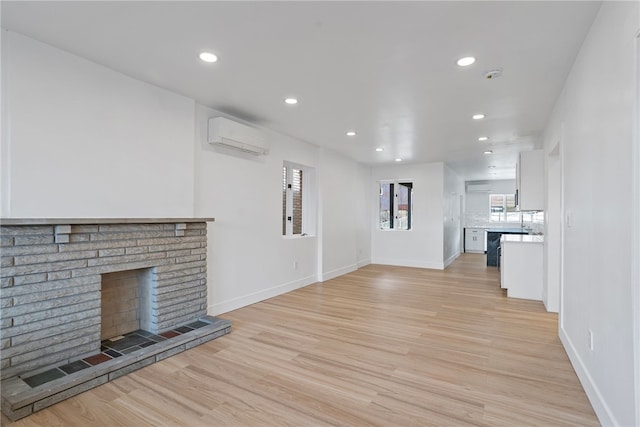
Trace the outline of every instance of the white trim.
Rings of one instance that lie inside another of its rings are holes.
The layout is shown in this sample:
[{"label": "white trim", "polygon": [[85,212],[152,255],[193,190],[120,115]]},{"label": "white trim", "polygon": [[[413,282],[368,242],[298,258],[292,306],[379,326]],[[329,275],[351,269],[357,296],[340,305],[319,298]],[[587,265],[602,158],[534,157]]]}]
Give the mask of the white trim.
[{"label": "white trim", "polygon": [[456,260],[460,255],[460,253],[458,253],[453,255],[446,260],[445,260],[444,264],[444,268],[448,267],[448,266]]},{"label": "white trim", "polygon": [[316,283],[316,279],[315,275],[307,277],[259,291],[208,306],[208,310],[207,311],[209,315],[218,315],[244,307],[291,291]]},{"label": "white trim", "polygon": [[582,360],[578,354],[570,338],[564,329],[560,329],[559,336],[564,346],[566,352],[586,394],[602,426],[617,426],[621,425],[616,420],[611,410],[606,403],[601,393],[594,382]]},{"label": "white trim", "polygon": [[566,169],[565,164],[565,147],[566,143],[565,132],[565,126],[564,123],[561,125],[559,145],[560,175],[560,262],[560,284],[558,308],[559,313],[558,324],[559,331],[564,328],[564,306],[565,272],[565,256],[566,236],[565,229],[566,225],[565,186],[565,173]]},{"label": "white trim", "polygon": [[357,268],[359,269],[371,264],[372,263],[370,258],[362,260],[361,260],[357,262]]},{"label": "white trim", "polygon": [[[3,217],[10,217],[12,212],[11,205],[12,204],[11,183],[12,174],[11,167],[11,140],[9,110],[9,82],[10,76],[8,72],[9,68],[10,53],[9,42],[6,38],[9,34],[8,30],[0,29],[0,56],[1,54],[0,65],[0,136],[1,140],[0,145],[0,215]],[[5,40],[3,46],[3,37]]]},{"label": "white trim", "polygon": [[406,267],[424,268],[429,269],[444,270],[444,263],[419,261],[400,259],[372,258],[372,264],[388,265]]},{"label": "white trim", "polygon": [[320,281],[324,282],[332,279],[352,272],[357,270],[358,268],[357,264],[353,264],[330,271],[322,273],[322,277]]},{"label": "white trim", "polygon": [[634,324],[635,396],[635,421],[636,425],[640,425],[640,117],[640,29],[635,36],[635,103],[633,139],[636,142],[632,144],[632,254],[631,258],[632,266],[631,278],[632,284],[632,316]]},{"label": "white trim", "polygon": [[398,213],[398,190],[400,185],[406,183],[410,183],[411,187],[410,194],[411,194],[409,208],[410,213],[408,217],[413,218],[413,186],[414,180],[390,179],[392,180],[379,180],[377,185],[378,191],[377,218],[375,229],[381,232],[411,232],[413,229],[413,222],[410,228],[406,229],[392,227],[394,228],[384,229],[380,228],[380,209],[381,209],[379,201],[381,185],[384,184],[390,184],[394,186],[393,200],[392,200],[394,216],[394,225],[397,218],[396,214]]}]

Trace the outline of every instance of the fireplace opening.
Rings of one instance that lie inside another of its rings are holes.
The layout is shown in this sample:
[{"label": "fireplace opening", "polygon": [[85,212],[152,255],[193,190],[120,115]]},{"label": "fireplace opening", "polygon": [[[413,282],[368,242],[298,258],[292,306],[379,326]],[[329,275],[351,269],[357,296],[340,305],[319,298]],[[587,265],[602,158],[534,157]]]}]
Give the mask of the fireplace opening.
[{"label": "fireplace opening", "polygon": [[129,270],[103,274],[101,281],[101,340],[109,339],[142,329],[149,330],[150,316],[151,269]]}]

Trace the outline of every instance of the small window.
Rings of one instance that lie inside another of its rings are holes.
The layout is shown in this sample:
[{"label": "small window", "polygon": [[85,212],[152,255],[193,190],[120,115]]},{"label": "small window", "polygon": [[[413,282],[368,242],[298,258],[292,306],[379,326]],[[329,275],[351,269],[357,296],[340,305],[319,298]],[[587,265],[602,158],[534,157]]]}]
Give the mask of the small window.
[{"label": "small window", "polygon": [[315,222],[314,218],[313,201],[313,169],[303,166],[285,162],[282,169],[282,235],[287,236],[302,236],[312,234]]},{"label": "small window", "polygon": [[380,230],[410,230],[412,227],[412,192],[413,186],[411,182],[380,182],[379,223]]},{"label": "small window", "polygon": [[515,194],[490,194],[490,209],[491,221],[498,222],[520,222],[520,212],[517,211],[516,207]]},{"label": "small window", "polygon": [[516,206],[515,195],[513,194],[490,194],[489,198],[490,202],[489,206],[490,212],[490,220],[493,222],[521,222],[544,223],[544,212],[522,212],[517,210]]}]

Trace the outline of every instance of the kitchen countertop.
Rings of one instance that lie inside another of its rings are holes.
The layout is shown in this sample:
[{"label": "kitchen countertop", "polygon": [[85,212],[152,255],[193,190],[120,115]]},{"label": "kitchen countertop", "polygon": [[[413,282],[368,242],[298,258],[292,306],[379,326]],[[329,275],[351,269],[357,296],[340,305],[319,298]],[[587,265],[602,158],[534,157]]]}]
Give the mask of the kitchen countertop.
[{"label": "kitchen countertop", "polygon": [[522,228],[488,228],[485,230],[489,233],[511,233],[528,234],[529,230]]},{"label": "kitchen countertop", "polygon": [[501,243],[509,242],[520,243],[533,243],[544,244],[544,236],[540,235],[531,235],[509,234],[504,234],[501,238]]}]

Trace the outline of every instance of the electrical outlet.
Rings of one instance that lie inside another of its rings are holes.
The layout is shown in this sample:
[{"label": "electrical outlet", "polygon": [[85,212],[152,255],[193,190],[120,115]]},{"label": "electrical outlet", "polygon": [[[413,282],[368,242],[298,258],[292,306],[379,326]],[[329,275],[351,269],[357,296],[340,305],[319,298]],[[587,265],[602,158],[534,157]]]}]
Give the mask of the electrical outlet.
[{"label": "electrical outlet", "polygon": [[589,349],[590,351],[594,351],[594,338],[593,331],[591,330],[588,331],[589,335]]},{"label": "electrical outlet", "polygon": [[296,259],[293,263],[293,268],[295,271],[298,267],[298,262]]}]

